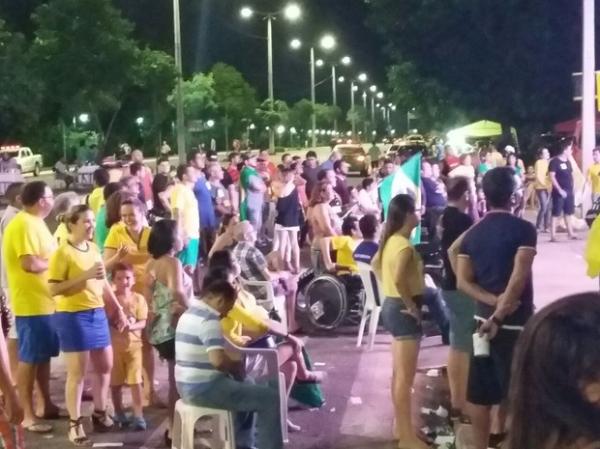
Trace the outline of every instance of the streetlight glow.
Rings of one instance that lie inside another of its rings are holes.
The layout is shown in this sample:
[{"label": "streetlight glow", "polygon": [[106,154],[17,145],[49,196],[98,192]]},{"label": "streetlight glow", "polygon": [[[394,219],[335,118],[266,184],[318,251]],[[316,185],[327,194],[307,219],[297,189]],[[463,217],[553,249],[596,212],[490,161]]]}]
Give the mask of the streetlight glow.
[{"label": "streetlight glow", "polygon": [[315,63],[316,67],[322,67],[324,65],[324,61],[321,59],[317,59]]},{"label": "streetlight glow", "polygon": [[320,46],[325,50],[332,50],[336,45],[336,41],[334,36],[330,34],[326,34],[321,38],[320,42]]},{"label": "streetlight glow", "polygon": [[341,63],[344,65],[350,65],[352,61],[350,56],[344,56],[343,58],[342,56]]},{"label": "streetlight glow", "polygon": [[384,96],[383,92],[378,92],[377,94],[377,98],[380,99],[382,99]]},{"label": "streetlight glow", "polygon": [[290,133],[292,134],[296,134],[297,132],[296,128],[295,127],[291,127],[290,129]]},{"label": "streetlight glow", "polygon": [[339,76],[338,78],[338,82],[340,83],[344,83],[345,81],[345,77],[343,76]]},{"label": "streetlight glow", "polygon": [[361,82],[366,82],[368,78],[367,74],[365,73],[360,73],[358,76],[358,80]]},{"label": "streetlight glow", "polygon": [[139,126],[143,125],[144,121],[144,117],[140,117],[142,116],[138,117],[137,117],[135,121],[138,126]]},{"label": "streetlight glow", "polygon": [[286,129],[284,125],[280,125],[276,128],[276,132],[281,135],[282,134],[284,133]]},{"label": "streetlight glow", "polygon": [[356,85],[355,84],[352,88],[352,89],[354,92],[358,91],[358,86]]},{"label": "streetlight glow", "polygon": [[302,44],[301,40],[296,38],[290,42],[290,46],[293,50],[297,50],[301,48]]},{"label": "streetlight glow", "polygon": [[206,125],[209,129],[210,128],[214,127],[215,123],[215,121],[211,119],[210,119],[206,121]]},{"label": "streetlight glow", "polygon": [[90,118],[89,119],[89,114],[85,113],[81,113],[78,118],[81,123],[86,124],[88,123]]},{"label": "streetlight glow", "polygon": [[290,3],[285,7],[284,12],[284,17],[288,20],[292,22],[297,21],[301,16],[302,12],[298,4],[294,3]]},{"label": "streetlight glow", "polygon": [[252,8],[246,6],[241,8],[240,13],[241,18],[245,19],[249,19],[253,16],[254,12],[252,9]]},{"label": "streetlight glow", "polygon": [[375,85],[371,85],[369,89],[372,93],[375,93],[377,90],[377,86]]},{"label": "streetlight glow", "polygon": [[391,108],[392,111],[396,111],[396,106],[394,105],[392,105]]}]

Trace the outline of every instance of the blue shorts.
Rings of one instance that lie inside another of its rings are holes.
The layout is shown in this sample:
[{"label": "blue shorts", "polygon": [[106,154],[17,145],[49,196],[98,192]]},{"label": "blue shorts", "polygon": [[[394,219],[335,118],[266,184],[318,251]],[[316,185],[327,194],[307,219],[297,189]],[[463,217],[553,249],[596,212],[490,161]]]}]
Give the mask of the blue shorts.
[{"label": "blue shorts", "polygon": [[183,266],[190,265],[188,266],[196,267],[198,260],[200,242],[199,239],[190,239],[186,247],[178,254],[178,258],[181,262]]},{"label": "blue shorts", "polygon": [[108,322],[104,308],[97,308],[76,312],[56,312],[54,316],[54,320],[60,343],[60,348],[62,352],[80,352],[105,348],[111,345],[111,340]]},{"label": "blue shorts", "polygon": [[381,312],[381,319],[383,324],[387,331],[391,333],[395,340],[419,340],[422,335],[422,327],[413,316],[405,313],[406,308],[401,298],[394,298],[386,297],[383,304]]},{"label": "blue shorts", "polygon": [[472,350],[472,336],[474,331],[473,320],[475,309],[475,302],[463,293],[456,290],[450,291],[445,289],[442,293],[445,302],[449,310],[450,332],[450,348],[470,354]]},{"label": "blue shorts", "polygon": [[17,316],[15,319],[18,341],[18,352],[19,360],[25,363],[32,364],[39,364],[48,362],[53,357],[59,356],[59,342],[54,323],[53,315],[38,315],[36,316]]}]

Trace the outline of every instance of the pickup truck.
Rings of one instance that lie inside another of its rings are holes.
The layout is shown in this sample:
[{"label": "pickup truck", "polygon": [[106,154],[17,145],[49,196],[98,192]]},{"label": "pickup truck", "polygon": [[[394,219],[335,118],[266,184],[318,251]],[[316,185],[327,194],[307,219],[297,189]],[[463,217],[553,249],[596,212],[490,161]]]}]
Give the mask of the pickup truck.
[{"label": "pickup truck", "polygon": [[7,153],[14,159],[22,174],[28,173],[32,172],[34,176],[39,176],[43,165],[42,154],[34,154],[29,147],[13,146],[4,146],[0,148],[0,155]]}]

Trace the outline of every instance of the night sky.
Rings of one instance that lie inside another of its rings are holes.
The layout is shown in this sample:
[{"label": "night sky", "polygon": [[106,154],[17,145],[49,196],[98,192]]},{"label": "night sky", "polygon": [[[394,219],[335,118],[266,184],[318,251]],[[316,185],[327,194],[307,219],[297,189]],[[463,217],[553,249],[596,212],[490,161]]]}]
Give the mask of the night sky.
[{"label": "night sky", "polygon": [[[280,19],[273,24],[275,97],[291,102],[310,95],[309,86],[309,51],[306,44],[300,51],[289,50],[289,41],[296,36],[307,44],[315,41],[326,31],[333,33],[338,39],[338,47],[329,58],[338,60],[347,54],[353,58],[353,64],[349,69],[339,68],[340,75],[355,75],[361,71],[366,71],[374,83],[382,87],[385,82],[385,68],[388,64],[383,47],[376,34],[366,26],[367,7],[364,0],[298,0],[304,11],[302,21],[292,24]],[[240,19],[239,8],[247,5],[263,11],[277,11],[287,3],[281,0],[180,0],[182,13],[182,28],[184,51],[184,70],[187,76],[194,72],[207,70],[215,63],[221,61],[232,65],[239,69],[250,83],[257,88],[261,99],[267,96],[267,68],[266,22],[255,16],[249,23]],[[135,37],[153,47],[172,53],[173,43],[172,4],[170,0],[112,0],[135,25]],[[28,20],[30,13],[42,0],[0,0],[2,14],[13,28],[31,33],[32,27]],[[317,102],[331,102],[331,81],[322,84],[317,91]],[[338,86],[338,97],[340,105],[346,109],[349,103],[349,84]],[[317,71],[317,82],[329,76],[330,69],[325,67]]]}]

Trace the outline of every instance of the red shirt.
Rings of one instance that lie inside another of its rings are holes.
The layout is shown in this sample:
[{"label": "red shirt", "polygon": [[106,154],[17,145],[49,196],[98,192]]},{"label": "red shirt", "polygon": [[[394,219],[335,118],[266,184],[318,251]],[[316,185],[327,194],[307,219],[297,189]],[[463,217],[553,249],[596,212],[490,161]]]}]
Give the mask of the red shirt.
[{"label": "red shirt", "polygon": [[458,157],[451,155],[447,155],[444,160],[443,163],[444,164],[442,174],[447,175],[448,173],[459,165],[460,165],[460,160]]},{"label": "red shirt", "polygon": [[237,183],[239,180],[240,174],[237,168],[232,165],[230,165],[226,170],[229,175],[234,183]]}]

